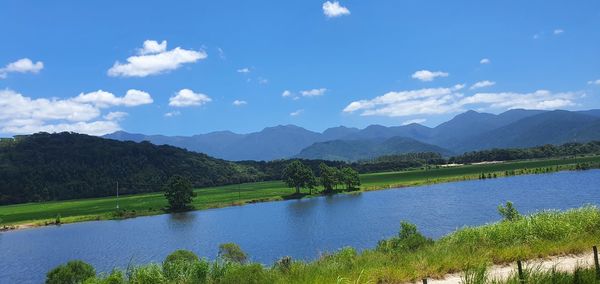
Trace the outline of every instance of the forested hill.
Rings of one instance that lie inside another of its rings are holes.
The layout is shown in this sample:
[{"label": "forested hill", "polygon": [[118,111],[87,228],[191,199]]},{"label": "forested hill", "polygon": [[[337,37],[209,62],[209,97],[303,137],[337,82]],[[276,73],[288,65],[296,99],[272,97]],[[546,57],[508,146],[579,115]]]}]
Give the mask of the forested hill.
[{"label": "forested hill", "polygon": [[116,182],[119,181],[121,193],[129,193],[161,190],[160,186],[172,175],[179,174],[190,178],[195,186],[208,186],[250,181],[255,180],[257,176],[252,167],[237,164],[171,146],[157,146],[147,142],[138,143],[132,142],[124,142],[74,133],[63,133],[55,134],[39,133],[32,135],[0,140],[0,204],[8,204],[35,201],[68,199],[114,195],[116,190]]}]

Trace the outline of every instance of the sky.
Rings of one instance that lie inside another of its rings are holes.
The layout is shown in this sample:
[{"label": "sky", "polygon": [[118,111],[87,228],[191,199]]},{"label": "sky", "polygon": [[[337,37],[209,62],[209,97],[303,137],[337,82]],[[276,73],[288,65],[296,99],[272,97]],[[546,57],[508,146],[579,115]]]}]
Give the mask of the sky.
[{"label": "sky", "polygon": [[329,1],[233,1],[229,0],[207,1],[49,1],[7,0],[1,4],[0,17],[4,23],[0,31],[0,136],[46,132],[70,131],[100,135],[120,130],[144,134],[189,135],[224,130],[246,133],[277,125],[293,124],[316,131],[340,125],[363,128],[371,124],[401,125],[415,122],[432,127],[467,110],[497,113],[516,108],[577,110],[600,108],[600,1],[520,0],[475,1],[357,0]]}]

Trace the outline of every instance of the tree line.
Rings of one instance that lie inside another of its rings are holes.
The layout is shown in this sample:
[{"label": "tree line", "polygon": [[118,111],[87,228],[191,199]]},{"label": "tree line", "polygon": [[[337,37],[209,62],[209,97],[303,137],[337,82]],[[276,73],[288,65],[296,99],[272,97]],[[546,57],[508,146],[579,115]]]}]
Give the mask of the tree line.
[{"label": "tree line", "polygon": [[449,163],[459,163],[463,164],[486,161],[504,161],[521,159],[542,158],[595,154],[600,154],[600,142],[569,143],[558,146],[550,145],[520,149],[496,149],[471,152],[446,159],[437,153],[414,153],[384,156],[374,159],[350,163],[337,161],[290,159],[286,160],[230,162],[171,146],[159,146],[146,142],[125,142],[68,132],[52,134],[42,133],[0,140],[0,204],[6,204],[110,196],[115,195],[118,181],[120,194],[164,191],[163,187],[172,176],[178,175],[187,179],[193,188],[272,180],[285,180],[294,189],[307,188],[311,191],[320,186],[328,193],[340,188],[351,189],[359,185],[358,173],[397,171],[415,168],[426,168]]}]

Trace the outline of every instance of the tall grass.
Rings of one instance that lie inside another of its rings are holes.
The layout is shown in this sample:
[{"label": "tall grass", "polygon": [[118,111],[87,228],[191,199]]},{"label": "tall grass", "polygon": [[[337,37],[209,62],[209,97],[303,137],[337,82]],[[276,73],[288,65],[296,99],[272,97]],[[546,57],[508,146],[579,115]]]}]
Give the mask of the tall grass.
[{"label": "tall grass", "polygon": [[[513,262],[518,259],[528,259],[563,254],[580,253],[586,251],[600,239],[600,209],[591,205],[582,208],[565,211],[543,211],[511,221],[505,221],[477,227],[465,227],[435,241],[420,238],[419,233],[406,226],[397,236],[374,249],[360,252],[348,247],[333,253],[326,254],[311,262],[295,261],[286,257],[269,267],[255,263],[238,263],[226,261],[222,259],[212,262],[197,259],[184,262],[174,262],[169,266],[154,264],[131,268],[126,271],[116,271],[87,280],[91,283],[395,283],[419,280],[426,277],[440,277],[448,273],[465,271],[465,283],[493,283],[487,277],[485,267],[494,264]],[[588,270],[582,270],[570,276],[555,272],[552,277],[559,277],[573,280],[573,276],[589,279]],[[546,272],[529,272],[530,277],[548,277]],[[506,283],[517,283],[512,278]]]}]

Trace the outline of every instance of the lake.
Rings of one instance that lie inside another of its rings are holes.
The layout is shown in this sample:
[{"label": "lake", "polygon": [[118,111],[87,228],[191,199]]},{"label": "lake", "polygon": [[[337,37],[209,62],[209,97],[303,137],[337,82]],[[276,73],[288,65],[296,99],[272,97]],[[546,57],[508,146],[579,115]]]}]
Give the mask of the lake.
[{"label": "lake", "polygon": [[334,251],[347,245],[360,249],[372,248],[381,240],[397,233],[400,221],[405,220],[416,224],[426,236],[438,238],[463,226],[479,225],[500,220],[496,206],[510,200],[523,214],[545,209],[567,209],[589,204],[600,205],[600,169],[469,181],[314,198],[265,203],[192,212],[184,214],[169,214],[116,221],[96,221],[0,233],[0,283],[41,283],[50,269],[69,260],[80,259],[92,264],[98,271],[107,271],[130,264],[160,262],[175,249],[187,249],[213,260],[221,243],[234,242],[240,245],[254,261],[270,264],[279,258],[288,255],[298,259],[312,260],[325,252]]}]

